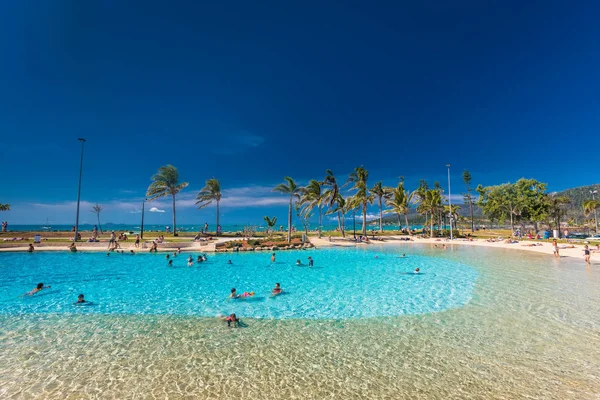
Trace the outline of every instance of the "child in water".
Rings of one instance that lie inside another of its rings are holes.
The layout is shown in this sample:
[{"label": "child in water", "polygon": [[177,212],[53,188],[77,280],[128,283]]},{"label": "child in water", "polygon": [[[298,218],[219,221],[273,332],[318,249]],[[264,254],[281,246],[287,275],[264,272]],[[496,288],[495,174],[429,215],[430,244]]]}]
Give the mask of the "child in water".
[{"label": "child in water", "polygon": [[420,271],[419,267],[418,269],[417,267],[414,272],[416,274],[418,274]]},{"label": "child in water", "polygon": [[197,263],[199,263],[203,262],[203,259],[201,255],[200,254],[197,258]]},{"label": "child in water", "polygon": [[84,294],[79,294],[78,296],[78,300],[73,304],[80,304],[88,302],[84,299]]},{"label": "child in water", "polygon": [[38,283],[38,285],[34,289],[29,292],[25,293],[24,295],[30,296],[35,294],[42,290],[47,288],[51,288],[51,286],[44,286],[44,284],[42,283]]},{"label": "child in water", "polygon": [[275,257],[275,253],[272,253],[271,260],[272,263],[274,263],[276,259]]},{"label": "child in water", "polygon": [[233,265],[232,260],[228,260],[227,264],[232,265],[232,263]]},{"label": "child in water", "polygon": [[276,287],[272,289],[272,295],[278,295],[282,293],[283,291],[280,286],[280,283],[276,283],[275,286]]},{"label": "child in water", "polygon": [[231,299],[245,298],[254,296],[254,292],[245,292],[240,295],[237,294],[236,289],[237,288],[232,288],[231,291],[231,293],[229,297]]},{"label": "child in water", "polygon": [[171,267],[173,266],[173,260],[169,260],[168,262],[168,266]]},{"label": "child in water", "polygon": [[300,260],[298,259],[296,262],[296,266],[301,266],[302,264]]},{"label": "child in water", "polygon": [[233,313],[228,316],[223,318],[227,323],[228,328],[229,327],[232,327],[232,323],[234,328],[235,327],[238,327],[239,325],[240,320],[237,317],[235,313]]},{"label": "child in water", "polygon": [[310,267],[314,266],[314,261],[310,255],[308,258],[308,266]]}]

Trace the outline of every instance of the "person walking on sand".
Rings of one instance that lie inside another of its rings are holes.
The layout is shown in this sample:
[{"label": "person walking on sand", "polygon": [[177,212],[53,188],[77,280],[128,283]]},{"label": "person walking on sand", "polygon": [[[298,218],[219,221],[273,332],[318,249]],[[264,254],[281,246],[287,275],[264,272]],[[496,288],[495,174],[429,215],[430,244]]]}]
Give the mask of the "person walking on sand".
[{"label": "person walking on sand", "polygon": [[584,260],[589,266],[590,262],[590,251],[588,245],[585,245],[583,250],[584,254]]},{"label": "person walking on sand", "polygon": [[559,251],[556,239],[554,239],[552,243],[553,253],[555,258],[560,258]]}]

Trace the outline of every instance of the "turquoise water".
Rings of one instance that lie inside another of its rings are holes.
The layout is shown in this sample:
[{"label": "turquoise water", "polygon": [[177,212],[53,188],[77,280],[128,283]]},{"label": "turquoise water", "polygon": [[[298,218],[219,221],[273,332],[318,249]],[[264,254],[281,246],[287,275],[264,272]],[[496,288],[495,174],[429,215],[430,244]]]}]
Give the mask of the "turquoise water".
[{"label": "turquoise water", "polygon": [[[316,251],[294,251],[278,252],[276,262],[271,264],[268,252],[208,255],[208,262],[186,265],[189,254],[195,260],[198,254],[184,252],[173,258],[173,267],[169,267],[164,254],[112,254],[108,257],[103,253],[22,253],[0,254],[0,313],[9,314],[56,313],[77,314],[166,314],[210,317],[234,312],[242,317],[288,319],[344,319],[431,313],[462,306],[470,300],[478,274],[476,270],[462,263],[393,247],[358,249],[327,249]],[[228,296],[233,286],[240,293],[254,291],[254,298],[229,300]],[[52,287],[33,296],[19,297],[33,288],[39,281]],[[84,293],[87,300],[94,303],[88,306],[74,306],[78,293]],[[285,292],[276,298],[269,295],[276,282],[280,283]],[[315,260],[314,267],[307,267],[309,255]],[[296,267],[298,258],[305,265]],[[418,274],[412,273],[417,267],[422,271]]]}]

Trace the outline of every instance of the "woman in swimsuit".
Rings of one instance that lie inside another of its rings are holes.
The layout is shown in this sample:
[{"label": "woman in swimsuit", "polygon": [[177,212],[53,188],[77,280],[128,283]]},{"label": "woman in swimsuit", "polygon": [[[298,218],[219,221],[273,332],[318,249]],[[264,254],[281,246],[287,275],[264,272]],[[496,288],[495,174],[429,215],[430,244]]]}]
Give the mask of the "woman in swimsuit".
[{"label": "woman in swimsuit", "polygon": [[44,289],[52,287],[50,286],[44,286],[44,284],[42,283],[38,283],[38,285],[34,289],[29,292],[25,293],[24,295],[30,296],[35,294]]},{"label": "woman in swimsuit", "polygon": [[590,264],[590,251],[587,244],[584,248],[583,250],[584,254],[584,261],[588,264]]}]

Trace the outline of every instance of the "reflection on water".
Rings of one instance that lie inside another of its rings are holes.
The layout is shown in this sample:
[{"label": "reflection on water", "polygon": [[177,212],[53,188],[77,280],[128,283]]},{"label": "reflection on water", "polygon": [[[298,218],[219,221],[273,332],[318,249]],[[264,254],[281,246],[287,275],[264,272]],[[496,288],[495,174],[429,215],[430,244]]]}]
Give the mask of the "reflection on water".
[{"label": "reflection on water", "polygon": [[600,316],[600,270],[587,268],[578,260],[562,259],[558,261],[536,254],[467,248],[444,252],[430,250],[432,255],[472,265],[479,273],[472,300],[464,307],[431,314],[351,320],[266,320],[242,319],[248,326],[243,329],[229,329],[218,319],[153,315],[0,315],[0,398],[6,398],[217,398],[234,397],[244,399],[308,398],[431,399],[504,399],[525,398],[548,399],[595,399],[600,391]]}]

